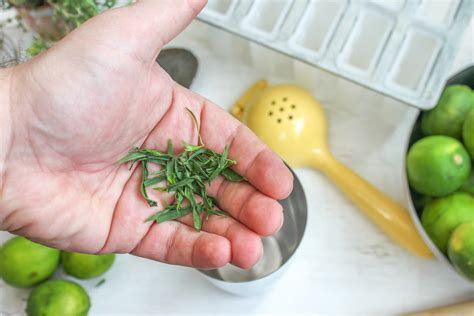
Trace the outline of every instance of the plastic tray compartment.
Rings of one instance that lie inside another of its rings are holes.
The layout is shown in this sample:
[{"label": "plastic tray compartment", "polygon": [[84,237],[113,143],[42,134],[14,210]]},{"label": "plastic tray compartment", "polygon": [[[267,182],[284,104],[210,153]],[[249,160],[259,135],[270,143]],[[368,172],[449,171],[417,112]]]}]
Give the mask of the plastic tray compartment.
[{"label": "plastic tray compartment", "polygon": [[292,48],[293,49],[309,56],[309,58],[317,58],[325,52],[329,41],[333,34],[342,16],[347,5],[347,0],[336,1],[320,0],[310,1],[304,13],[300,23],[298,25],[294,34],[290,39],[289,43]]},{"label": "plastic tray compartment", "polygon": [[417,17],[427,23],[436,25],[437,26],[448,27],[450,26],[459,7],[460,0],[422,0],[418,8],[417,13]]},{"label": "plastic tray compartment", "polygon": [[[403,7],[405,3],[405,0],[370,0],[370,3],[378,5],[389,10],[397,12],[401,10]],[[440,0],[442,1],[444,0]]]},{"label": "plastic tray compartment", "polygon": [[337,59],[337,65],[341,68],[357,75],[368,76],[374,71],[380,56],[393,29],[395,20],[389,15],[373,9],[363,9],[359,14],[344,46]]},{"label": "plastic tray compartment", "polygon": [[435,35],[420,28],[413,27],[408,30],[401,46],[400,51],[387,77],[387,85],[392,89],[407,94],[419,94],[424,86],[439,53],[443,43],[443,39]]},{"label": "plastic tray compartment", "polygon": [[243,19],[241,24],[242,28],[246,29],[253,33],[254,35],[266,38],[271,38],[275,37],[287,14],[292,4],[293,0],[254,0],[246,17]]},{"label": "plastic tray compartment", "polygon": [[221,19],[225,19],[229,17],[232,13],[234,9],[237,2],[236,0],[208,0],[208,2],[206,6],[203,11],[204,14],[209,16],[213,18]]}]

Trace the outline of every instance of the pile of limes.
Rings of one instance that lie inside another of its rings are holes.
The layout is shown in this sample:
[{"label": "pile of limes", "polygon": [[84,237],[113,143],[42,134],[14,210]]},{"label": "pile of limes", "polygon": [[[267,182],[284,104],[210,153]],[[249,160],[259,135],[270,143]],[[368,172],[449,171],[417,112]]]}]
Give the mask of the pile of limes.
[{"label": "pile of limes", "polygon": [[469,87],[462,85],[451,85],[446,88],[435,108],[422,114],[421,129],[424,137],[414,143],[408,151],[407,162],[407,171],[409,183],[412,189],[420,195],[414,203],[422,210],[421,221],[425,230],[432,240],[441,251],[448,256],[455,267],[468,278],[474,280],[474,169],[472,161],[474,157],[474,92]]},{"label": "pile of limes", "polygon": [[78,284],[69,280],[60,279],[50,280],[62,262],[64,270],[67,274],[80,279],[88,279],[100,276],[111,267],[115,259],[115,254],[98,255],[64,252],[33,242],[23,237],[17,236],[4,243],[0,249],[0,277],[8,284],[14,287],[35,287],[31,292],[28,299],[26,311],[28,316],[82,316],[87,315],[90,308],[90,300],[86,291]]}]

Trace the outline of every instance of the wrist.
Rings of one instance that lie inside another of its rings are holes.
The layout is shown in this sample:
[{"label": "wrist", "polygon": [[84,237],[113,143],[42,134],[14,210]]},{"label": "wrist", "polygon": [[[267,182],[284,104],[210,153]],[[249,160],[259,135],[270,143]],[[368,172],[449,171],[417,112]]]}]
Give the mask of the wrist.
[{"label": "wrist", "polygon": [[3,199],[3,190],[8,154],[11,146],[12,138],[11,109],[11,78],[12,68],[6,68],[4,69],[0,69],[0,206]]}]

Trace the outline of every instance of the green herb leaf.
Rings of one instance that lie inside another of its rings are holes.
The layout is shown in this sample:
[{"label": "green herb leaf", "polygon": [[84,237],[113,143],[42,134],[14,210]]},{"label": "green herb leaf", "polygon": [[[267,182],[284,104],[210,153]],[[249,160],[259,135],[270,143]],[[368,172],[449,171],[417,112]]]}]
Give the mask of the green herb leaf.
[{"label": "green herb leaf", "polygon": [[132,161],[136,161],[144,159],[147,157],[146,154],[136,151],[132,150],[122,158],[116,162],[119,164],[123,164]]},{"label": "green herb leaf", "polygon": [[207,152],[209,150],[205,148],[201,148],[199,149],[194,151],[192,155],[189,156],[188,161],[192,160],[199,155],[201,155]]},{"label": "green herb leaf", "polygon": [[139,150],[139,152],[141,152],[145,154],[151,158],[151,157],[165,159],[171,157],[171,158],[174,156],[168,156],[165,154],[157,150],[147,149]]},{"label": "green herb leaf", "polygon": [[183,195],[179,192],[176,192],[175,199],[176,209],[180,210],[182,207],[182,203],[184,199]]},{"label": "green herb leaf", "polygon": [[175,183],[175,176],[173,174],[173,168],[174,164],[173,160],[169,160],[166,166],[166,176],[168,183],[173,184]]},{"label": "green herb leaf", "polygon": [[202,206],[200,205],[195,205],[197,206],[193,207],[193,220],[194,226],[197,231],[201,231],[202,227],[202,217],[201,219]]},{"label": "green herb leaf", "polygon": [[193,211],[192,207],[188,206],[189,207],[178,209],[166,209],[155,214],[149,217],[146,221],[155,221],[159,223],[171,220],[174,220],[190,213]]},{"label": "green herb leaf", "polygon": [[220,158],[219,166],[224,167],[226,164],[228,156],[228,147],[229,146],[225,145],[224,150]]},{"label": "green herb leaf", "polygon": [[216,208],[212,208],[214,209],[209,209],[207,210],[207,214],[211,215],[226,216],[228,216],[226,215],[228,214],[223,211]]},{"label": "green herb leaf", "polygon": [[150,199],[149,198],[148,194],[147,194],[145,182],[148,180],[148,174],[147,163],[146,161],[142,161],[142,176],[141,193],[144,198],[149,205],[149,206],[154,207],[152,206],[157,206],[157,202]]},{"label": "green herb leaf", "polygon": [[182,140],[183,147],[184,145],[184,150],[187,152],[193,152],[198,150],[204,147],[202,145],[198,146],[189,144],[183,141]]},{"label": "green herb leaf", "polygon": [[168,155],[172,157],[174,156],[174,151],[173,144],[170,138],[168,141]]},{"label": "green herb leaf", "polygon": [[165,180],[166,180],[166,176],[162,175],[151,178],[148,178],[144,183],[145,187],[147,187],[155,185]]},{"label": "green herb leaf", "polygon": [[188,185],[197,180],[193,178],[186,178],[188,179],[181,180],[181,181],[174,184],[168,186],[168,192],[176,191],[176,189],[177,189],[184,186]]},{"label": "green herb leaf", "polygon": [[221,174],[227,180],[233,182],[238,182],[245,181],[246,179],[246,178],[240,175],[231,169],[229,168],[227,168],[223,170]]},{"label": "green herb leaf", "polygon": [[165,187],[156,187],[152,189],[159,192],[168,192],[168,189]]},{"label": "green herb leaf", "polygon": [[[194,228],[198,231],[202,230],[203,220],[207,220],[209,216],[214,215],[226,216],[226,213],[219,209],[217,201],[206,193],[206,185],[221,174],[227,181],[242,182],[246,179],[228,167],[237,164],[235,160],[228,159],[228,146],[225,146],[222,154],[204,147],[200,138],[199,145],[189,144],[183,141],[184,151],[175,156],[173,144],[169,140],[166,153],[151,149],[144,149],[134,148],[118,162],[123,163],[132,162],[131,167],[135,163],[141,163],[142,170],[141,193],[143,197],[150,206],[156,206],[157,202],[150,199],[146,190],[149,187],[165,182],[165,186],[153,187],[153,190],[161,192],[173,192],[175,200],[163,210],[149,217],[147,221],[163,222],[176,219],[192,212]],[[150,177],[148,170],[148,164],[154,164],[159,167],[159,171],[153,172]],[[199,127],[196,117],[190,112],[193,119],[199,132]],[[197,202],[195,196],[202,198],[202,202]]]}]

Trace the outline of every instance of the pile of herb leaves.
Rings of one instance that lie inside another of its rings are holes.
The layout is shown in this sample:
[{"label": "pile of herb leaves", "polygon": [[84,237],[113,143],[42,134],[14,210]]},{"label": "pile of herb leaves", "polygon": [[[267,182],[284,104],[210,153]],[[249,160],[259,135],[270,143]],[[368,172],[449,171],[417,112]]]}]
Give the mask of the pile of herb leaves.
[{"label": "pile of herb leaves", "polygon": [[[192,145],[183,141],[184,151],[175,155],[172,142],[168,141],[168,149],[166,153],[156,150],[135,148],[117,162],[121,164],[132,162],[131,169],[135,163],[140,163],[142,169],[141,192],[142,196],[151,207],[159,205],[156,201],[150,199],[147,193],[147,188],[151,187],[156,191],[174,193],[174,202],[147,219],[147,221],[155,221],[159,223],[176,219],[191,213],[193,214],[194,229],[200,231],[202,227],[203,216],[206,221],[210,215],[226,215],[223,211],[218,209],[216,200],[207,194],[206,186],[219,176],[223,176],[226,180],[234,182],[244,181],[246,179],[229,168],[237,163],[235,160],[228,159],[228,146],[225,146],[223,153],[218,153],[205,147],[200,136],[199,124],[193,112],[187,109],[194,121],[198,130],[199,138],[199,145]],[[157,164],[160,168],[158,172],[149,173],[148,168],[149,164]],[[195,200],[197,196],[201,197],[200,201]],[[166,186],[157,186],[164,182]]]}]

